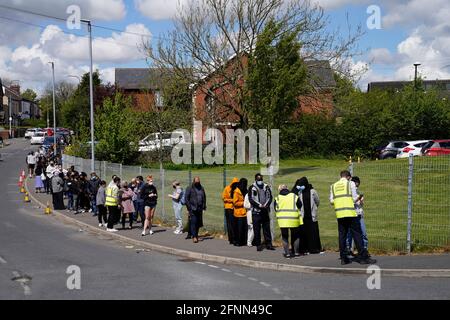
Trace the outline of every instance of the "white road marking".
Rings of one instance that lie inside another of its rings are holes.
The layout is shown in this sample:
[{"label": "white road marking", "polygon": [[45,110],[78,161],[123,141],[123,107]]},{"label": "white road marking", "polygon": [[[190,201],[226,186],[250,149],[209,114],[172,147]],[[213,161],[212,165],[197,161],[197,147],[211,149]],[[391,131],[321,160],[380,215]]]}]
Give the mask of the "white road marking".
[{"label": "white road marking", "polygon": [[8,263],[7,262],[4,258],[0,256],[0,263],[4,264]]},{"label": "white road marking", "polygon": [[221,270],[225,272],[231,272],[231,270],[223,268]]},{"label": "white road marking", "polygon": [[248,277],[249,280],[257,282],[255,281],[259,281],[257,279],[252,277]]},{"label": "white road marking", "polygon": [[273,288],[273,291],[277,294],[279,295],[282,294],[281,291],[277,288]]},{"label": "white road marking", "polygon": [[212,268],[218,269],[220,267],[213,265],[207,265]]},{"label": "white road marking", "polygon": [[245,277],[245,275],[240,273],[234,273],[235,275],[241,277]]},{"label": "white road marking", "polygon": [[266,287],[271,287],[271,285],[267,283],[263,282],[259,282],[260,284]]},{"label": "white road marking", "polygon": [[202,265],[206,265],[206,263],[197,261],[195,263]]}]

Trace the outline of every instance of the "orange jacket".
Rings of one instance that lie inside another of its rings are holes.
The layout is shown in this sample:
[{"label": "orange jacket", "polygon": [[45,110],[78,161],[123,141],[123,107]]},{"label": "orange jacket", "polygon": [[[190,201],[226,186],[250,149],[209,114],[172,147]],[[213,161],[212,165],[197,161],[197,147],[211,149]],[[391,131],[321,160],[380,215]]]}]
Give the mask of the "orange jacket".
[{"label": "orange jacket", "polygon": [[222,194],[222,198],[224,203],[224,208],[227,209],[233,209],[233,200],[231,197],[231,185],[234,183],[239,182],[239,179],[235,177],[232,181],[231,184],[225,187]]},{"label": "orange jacket", "polygon": [[248,209],[244,208],[244,201],[245,199],[240,189],[238,188],[236,188],[233,196],[234,214],[235,217],[239,218],[246,217],[247,215],[247,210]]}]

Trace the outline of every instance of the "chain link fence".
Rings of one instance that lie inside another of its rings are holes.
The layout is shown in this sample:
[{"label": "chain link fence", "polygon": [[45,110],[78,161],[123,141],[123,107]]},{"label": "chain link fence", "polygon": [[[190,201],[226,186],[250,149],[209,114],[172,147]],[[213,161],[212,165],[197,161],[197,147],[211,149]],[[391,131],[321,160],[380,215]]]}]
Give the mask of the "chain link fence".
[{"label": "chain link fence", "polygon": [[[337,249],[338,243],[337,224],[333,208],[329,203],[330,186],[339,179],[339,172],[347,168],[361,179],[360,191],[365,195],[365,217],[370,249],[391,252],[427,251],[450,248],[450,156],[443,157],[417,157],[413,159],[399,159],[348,164],[344,162],[329,167],[312,165],[301,167],[294,165],[281,168],[276,175],[265,177],[265,181],[271,185],[276,197],[278,184],[286,184],[290,189],[298,178],[306,176],[318,193],[321,201],[318,218],[322,245],[327,249]],[[102,179],[109,181],[113,175],[117,175],[129,183],[133,177],[152,175],[159,194],[157,215],[166,223],[175,225],[171,199],[167,195],[173,192],[172,181],[179,180],[184,188],[191,184],[193,177],[199,176],[207,194],[207,210],[204,215],[205,229],[209,232],[225,232],[222,193],[224,186],[229,184],[233,177],[246,178],[251,185],[259,168],[244,170],[216,168],[195,170],[176,170],[154,169],[103,162],[95,162],[96,171]],[[63,155],[63,164],[65,168],[74,165],[77,171],[90,173],[90,160]],[[272,229],[275,237],[279,237],[279,229],[272,219]]]}]

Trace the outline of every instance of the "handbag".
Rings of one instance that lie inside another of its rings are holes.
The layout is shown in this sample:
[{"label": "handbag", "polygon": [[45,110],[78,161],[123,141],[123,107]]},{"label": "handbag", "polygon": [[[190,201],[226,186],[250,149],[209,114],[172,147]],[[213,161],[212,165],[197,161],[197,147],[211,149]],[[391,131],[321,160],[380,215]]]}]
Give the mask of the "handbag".
[{"label": "handbag", "polygon": [[47,178],[43,172],[41,175],[41,180],[45,181]]}]

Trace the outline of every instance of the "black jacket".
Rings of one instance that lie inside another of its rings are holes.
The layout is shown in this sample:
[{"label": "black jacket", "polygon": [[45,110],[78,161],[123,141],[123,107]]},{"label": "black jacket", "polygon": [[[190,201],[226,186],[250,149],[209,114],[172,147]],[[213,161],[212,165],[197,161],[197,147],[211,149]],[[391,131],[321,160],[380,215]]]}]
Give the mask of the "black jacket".
[{"label": "black jacket", "polygon": [[[142,188],[141,191],[141,198],[144,202],[144,205],[147,206],[153,206],[157,204],[157,198],[158,198],[157,194],[157,190],[155,186],[154,185],[150,185],[146,183]],[[148,196],[152,193],[156,194],[156,196],[151,198]]]},{"label": "black jacket", "polygon": [[[191,186],[187,188],[185,195],[186,206],[189,211],[189,212],[202,210],[206,210],[206,193],[202,185],[198,190],[195,186]],[[199,192],[203,193],[203,199],[204,199],[203,203],[198,203],[197,193]]]}]

